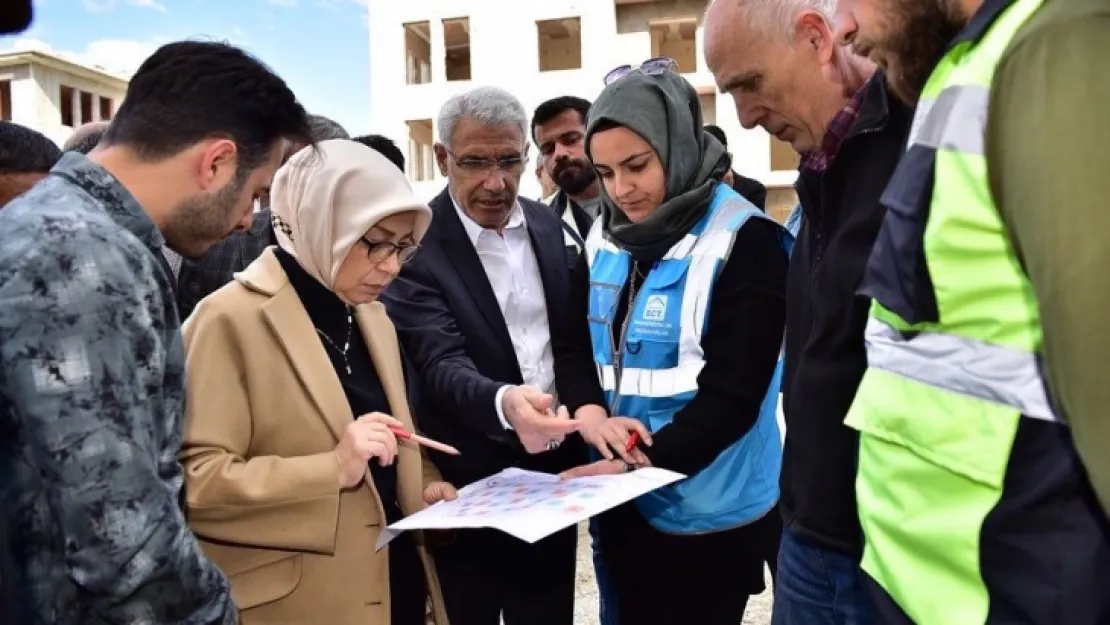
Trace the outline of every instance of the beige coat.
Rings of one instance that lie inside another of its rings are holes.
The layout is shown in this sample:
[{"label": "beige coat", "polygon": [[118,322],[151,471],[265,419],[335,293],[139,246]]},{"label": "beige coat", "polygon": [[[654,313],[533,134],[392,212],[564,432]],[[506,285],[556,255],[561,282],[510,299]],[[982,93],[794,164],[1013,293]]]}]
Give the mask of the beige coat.
[{"label": "beige coat", "polygon": [[[187,426],[180,459],[185,466],[188,519],[209,557],[228,575],[244,624],[333,625],[389,625],[388,548],[373,550],[384,520],[382,504],[369,476],[359,487],[339,492],[337,459],[332,452],[352,416],[341,384],[308,316],[272,250],[268,250],[230,283],[202,302],[184,326],[188,381]],[[359,306],[356,319],[386,393],[394,417],[412,429],[395,330],[380,303]],[[397,456],[399,504],[406,515],[422,509],[423,486],[441,478],[421,452],[405,443]],[[418,536],[437,625],[448,624],[433,566]]]}]

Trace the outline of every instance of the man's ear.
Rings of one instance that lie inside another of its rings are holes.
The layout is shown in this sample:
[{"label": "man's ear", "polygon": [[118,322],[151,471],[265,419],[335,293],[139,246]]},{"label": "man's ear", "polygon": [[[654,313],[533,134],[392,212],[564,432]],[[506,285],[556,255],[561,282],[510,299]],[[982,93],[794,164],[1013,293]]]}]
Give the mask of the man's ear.
[{"label": "man's ear", "polygon": [[448,175],[448,165],[447,160],[449,157],[447,150],[442,143],[436,142],[433,147],[438,168],[442,176],[447,177]]},{"label": "man's ear", "polygon": [[810,51],[817,56],[819,63],[825,64],[831,61],[835,44],[833,32],[825,16],[815,11],[802,11],[797,17],[794,24],[795,36],[794,40],[796,49]]},{"label": "man's ear", "polygon": [[199,151],[199,157],[196,174],[198,186],[203,190],[224,186],[234,175],[237,167],[238,157],[238,149],[233,140],[222,139],[210,139],[195,146]]}]

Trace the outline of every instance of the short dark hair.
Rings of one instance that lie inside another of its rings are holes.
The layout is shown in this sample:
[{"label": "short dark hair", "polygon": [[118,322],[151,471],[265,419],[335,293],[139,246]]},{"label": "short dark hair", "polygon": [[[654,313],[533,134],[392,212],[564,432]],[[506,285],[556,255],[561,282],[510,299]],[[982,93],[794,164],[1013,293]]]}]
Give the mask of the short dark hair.
[{"label": "short dark hair", "polygon": [[536,127],[549,121],[568,110],[578,111],[584,126],[591,105],[590,101],[576,96],[560,96],[541,103],[534,111],[531,124],[532,141],[536,142]]},{"label": "short dark hair", "polygon": [[51,140],[41,133],[16,123],[0,122],[0,174],[14,174],[47,173],[55,165],[62,155],[60,148]]},{"label": "short dark hair", "polygon": [[227,43],[198,41],[181,41],[163,45],[143,62],[131,79],[124,99],[103,138],[104,144],[126,146],[136,151],[140,158],[155,161],[170,157],[206,138],[225,137],[235,142],[238,150],[239,175],[255,170],[281,138],[313,146],[309,121],[305,110],[283,80],[261,62],[242,50]]},{"label": "short dark hair", "polygon": [[373,149],[379,152],[394,164],[403,172],[405,168],[405,158],[402,152],[394,142],[385,136],[374,134],[355,137],[353,140]]},{"label": "short dark hair", "polygon": [[727,150],[728,144],[727,137],[724,131],[719,126],[708,124],[703,127],[704,131],[715,137]]}]

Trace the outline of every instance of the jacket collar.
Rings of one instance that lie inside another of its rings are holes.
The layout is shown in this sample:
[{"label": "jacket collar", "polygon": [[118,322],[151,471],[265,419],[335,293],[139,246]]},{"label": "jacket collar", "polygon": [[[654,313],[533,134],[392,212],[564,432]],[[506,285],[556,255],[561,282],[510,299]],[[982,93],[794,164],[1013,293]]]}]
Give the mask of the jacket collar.
[{"label": "jacket collar", "polygon": [[1014,0],[985,0],[980,7],[971,18],[965,27],[949,44],[949,50],[962,43],[979,41],[1006,9],[1016,1]]},{"label": "jacket collar", "polygon": [[[269,248],[243,271],[235,274],[234,279],[249,290],[269,298],[261,307],[263,315],[292,366],[338,442],[345,428],[354,418],[340,382],[306,311],[274,251]],[[407,401],[395,333],[382,305],[378,301],[355,307],[355,318],[387,395],[392,412],[411,431],[412,425],[407,408]]]},{"label": "jacket collar", "polygon": [[885,72],[880,69],[873,74],[864,87],[864,92],[860,104],[860,110],[856,120],[846,138],[850,138],[859,134],[867,133],[885,128],[890,114],[890,95]]}]

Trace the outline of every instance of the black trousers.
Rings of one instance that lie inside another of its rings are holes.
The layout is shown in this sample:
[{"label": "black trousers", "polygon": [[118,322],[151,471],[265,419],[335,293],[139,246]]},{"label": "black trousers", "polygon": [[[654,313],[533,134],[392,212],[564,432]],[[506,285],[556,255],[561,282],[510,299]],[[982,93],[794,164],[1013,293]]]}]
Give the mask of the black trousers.
[{"label": "black trousers", "polygon": [[534,544],[529,544],[496,530],[460,530],[452,543],[434,548],[433,553],[449,619],[453,625],[499,625],[503,617],[505,625],[573,625],[574,610],[577,528],[571,527]]},{"label": "black trousers", "polygon": [[781,537],[781,521],[777,514],[770,514],[749,525],[720,532],[695,535],[674,535],[661,532],[650,526],[631,502],[599,516],[602,555],[615,591],[621,625],[736,625],[742,622],[749,596],[762,592],[765,588],[763,569],[771,543],[777,545]]}]

